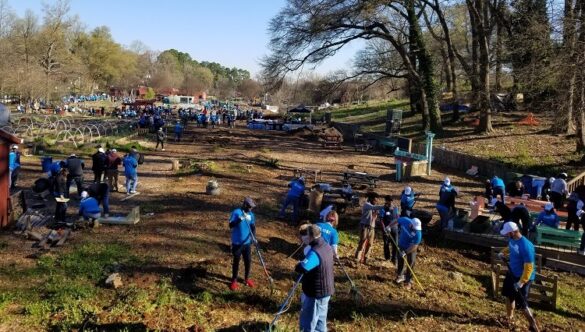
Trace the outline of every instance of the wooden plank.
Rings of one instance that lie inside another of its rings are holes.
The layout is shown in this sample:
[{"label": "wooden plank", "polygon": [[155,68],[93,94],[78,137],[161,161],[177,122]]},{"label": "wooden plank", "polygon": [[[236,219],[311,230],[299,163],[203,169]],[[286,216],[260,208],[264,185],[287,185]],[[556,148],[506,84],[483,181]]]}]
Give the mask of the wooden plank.
[{"label": "wooden plank", "polygon": [[576,273],[585,276],[585,266],[563,261],[550,258],[546,260],[546,266],[555,269]]},{"label": "wooden plank", "polygon": [[121,199],[121,201],[125,201],[136,196],[140,194],[140,192],[136,192],[136,193],[129,195],[128,195],[125,197]]}]

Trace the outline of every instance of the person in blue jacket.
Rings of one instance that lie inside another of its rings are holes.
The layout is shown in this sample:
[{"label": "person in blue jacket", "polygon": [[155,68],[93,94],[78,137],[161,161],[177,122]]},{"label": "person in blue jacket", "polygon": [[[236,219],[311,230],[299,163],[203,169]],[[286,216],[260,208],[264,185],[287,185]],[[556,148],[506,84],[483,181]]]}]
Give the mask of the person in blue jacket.
[{"label": "person in blue jacket", "polygon": [[420,194],[415,193],[410,186],[406,186],[402,193],[401,194],[400,203],[401,211],[400,216],[406,216],[410,217],[411,214],[414,206],[416,202],[416,197],[420,196],[418,195]]},{"label": "person in blue jacket", "polygon": [[252,198],[246,197],[243,202],[242,207],[234,210],[231,215],[229,221],[229,227],[231,231],[231,251],[233,256],[232,267],[232,279],[229,287],[233,292],[239,288],[238,281],[238,273],[240,260],[243,256],[245,270],[244,277],[245,284],[249,287],[254,287],[254,283],[249,277],[251,269],[251,245],[255,237],[256,232],[255,221],[255,216],[252,210],[256,205]]},{"label": "person in blue jacket", "polygon": [[174,127],[175,140],[176,142],[180,142],[183,134],[183,126],[180,121],[177,121],[177,122]]},{"label": "person in blue jacket", "polygon": [[453,187],[449,178],[446,178],[441,186],[439,194],[439,200],[436,206],[440,216],[442,230],[448,226],[448,221],[455,208],[455,199],[457,196],[457,188]]},{"label": "person in blue jacket", "polygon": [[[409,290],[412,286],[412,277],[413,277],[411,269],[414,270],[418,245],[419,245],[422,239],[422,222],[417,218],[400,217],[398,220],[399,232],[400,233],[398,243],[400,253],[398,258],[397,271],[398,276],[395,282],[400,283],[405,282],[405,287]],[[405,258],[410,268],[405,266]]]},{"label": "person in blue jacket", "polygon": [[16,183],[18,179],[18,175],[20,170],[21,165],[20,162],[20,154],[18,151],[18,146],[16,145],[12,145],[11,150],[9,153],[9,185],[10,189],[15,189],[16,187]]},{"label": "person in blue jacket", "polygon": [[339,257],[338,256],[338,251],[339,237],[338,233],[336,229],[338,224],[338,215],[336,211],[332,210],[327,214],[324,222],[320,222],[316,224],[321,230],[321,236],[325,241],[325,242],[331,246],[334,252],[335,258]]},{"label": "person in blue jacket", "polygon": [[126,178],[126,190],[127,194],[135,194],[138,180],[137,179],[137,171],[138,163],[136,159],[130,153],[123,158],[124,173]]},{"label": "person in blue jacket", "polygon": [[499,194],[501,198],[501,200],[505,205],[505,184],[503,180],[497,176],[494,176],[491,181],[493,195],[495,199]]},{"label": "person in blue jacket", "polygon": [[304,177],[301,176],[297,179],[290,182],[288,186],[290,188],[284,203],[280,211],[279,216],[281,218],[285,218],[285,213],[288,207],[291,203],[293,208],[292,222],[297,225],[298,221],[298,217],[300,201],[304,194],[305,188]]},{"label": "person in blue jacket", "polygon": [[542,224],[549,227],[555,228],[559,228],[560,224],[560,220],[558,216],[554,210],[554,204],[549,202],[545,204],[544,211],[539,212],[535,226],[536,227],[541,224]]},{"label": "person in blue jacket", "polygon": [[88,191],[83,191],[81,194],[81,199],[79,209],[79,216],[84,218],[84,220],[97,219],[101,216],[101,213],[98,202],[95,198],[89,196]]}]

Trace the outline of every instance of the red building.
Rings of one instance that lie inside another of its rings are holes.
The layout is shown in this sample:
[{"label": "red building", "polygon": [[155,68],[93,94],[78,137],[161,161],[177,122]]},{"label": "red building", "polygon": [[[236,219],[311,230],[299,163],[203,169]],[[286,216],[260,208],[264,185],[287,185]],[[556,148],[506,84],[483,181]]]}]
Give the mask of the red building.
[{"label": "red building", "polygon": [[10,195],[9,182],[9,160],[10,146],[13,144],[22,144],[23,140],[5,131],[0,129],[0,228],[8,227],[9,219],[9,211],[8,211]]}]

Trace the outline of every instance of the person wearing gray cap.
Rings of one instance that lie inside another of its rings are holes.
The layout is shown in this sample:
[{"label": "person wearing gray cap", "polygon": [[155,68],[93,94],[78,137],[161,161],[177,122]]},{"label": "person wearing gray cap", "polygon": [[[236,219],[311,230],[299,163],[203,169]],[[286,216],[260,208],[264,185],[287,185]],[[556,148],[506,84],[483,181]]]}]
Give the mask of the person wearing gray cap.
[{"label": "person wearing gray cap", "polygon": [[254,201],[250,197],[246,197],[243,202],[242,207],[234,210],[231,215],[229,221],[229,227],[231,231],[231,251],[233,256],[232,267],[232,279],[229,287],[233,292],[239,288],[238,281],[237,283],[240,258],[243,257],[245,270],[244,279],[246,286],[253,288],[255,283],[249,278],[251,267],[251,245],[256,233],[255,220],[255,216],[252,210],[256,205]]},{"label": "person wearing gray cap", "polygon": [[568,192],[568,185],[566,181],[567,177],[568,177],[567,173],[561,173],[552,183],[550,187],[551,195],[551,201],[554,205],[554,208],[558,210],[563,207],[564,200]]}]

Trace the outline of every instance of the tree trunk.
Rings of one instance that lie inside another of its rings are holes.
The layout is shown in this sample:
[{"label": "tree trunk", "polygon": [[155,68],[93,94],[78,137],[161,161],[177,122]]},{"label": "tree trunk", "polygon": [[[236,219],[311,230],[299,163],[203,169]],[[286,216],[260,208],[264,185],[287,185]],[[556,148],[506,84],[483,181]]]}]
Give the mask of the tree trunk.
[{"label": "tree trunk", "polygon": [[490,65],[489,58],[489,33],[487,26],[489,23],[487,12],[487,5],[486,0],[468,0],[472,13],[475,18],[475,29],[477,38],[478,52],[478,58],[477,65],[479,73],[479,95],[478,106],[480,113],[480,121],[478,131],[484,133],[489,133],[493,131],[491,120],[490,89],[489,78],[489,69]]},{"label": "tree trunk", "polygon": [[501,23],[497,21],[496,34],[495,57],[495,85],[494,87],[496,92],[502,91],[502,52],[503,40],[502,42],[503,36],[503,27]]},{"label": "tree trunk", "polygon": [[418,61],[417,71],[421,78],[420,94],[423,114],[428,116],[427,121],[423,121],[423,126],[425,131],[430,130],[436,133],[442,132],[442,125],[440,111],[438,107],[437,93],[437,89],[434,76],[435,74],[433,61],[424,41],[414,6],[414,0],[405,0],[405,6],[407,13],[409,25],[409,34],[411,47],[414,46],[416,50],[415,56]]}]

